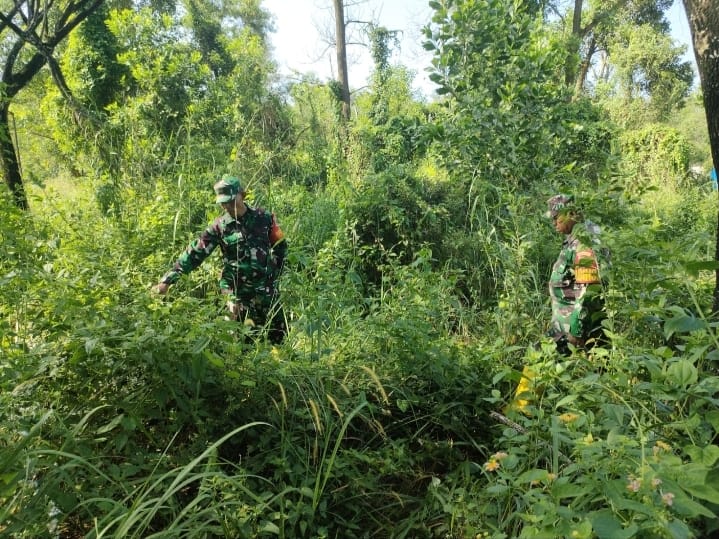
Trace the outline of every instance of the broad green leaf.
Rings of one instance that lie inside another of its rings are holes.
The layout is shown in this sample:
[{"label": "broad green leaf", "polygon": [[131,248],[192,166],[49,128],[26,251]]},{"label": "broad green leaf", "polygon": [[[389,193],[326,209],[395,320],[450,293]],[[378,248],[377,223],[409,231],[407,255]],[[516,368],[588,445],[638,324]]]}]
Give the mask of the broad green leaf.
[{"label": "broad green leaf", "polygon": [[687,333],[695,331],[702,330],[707,328],[707,323],[702,319],[687,315],[679,315],[665,321],[664,330],[665,336],[668,340],[674,333]]},{"label": "broad green leaf", "polygon": [[531,469],[521,474],[516,480],[519,483],[529,483],[537,481],[546,480],[548,476],[548,471],[541,469]]},{"label": "broad green leaf", "polygon": [[573,498],[588,494],[591,491],[591,487],[587,485],[579,485],[571,483],[557,483],[552,486],[551,492],[553,496],[558,499],[567,498]]},{"label": "broad green leaf", "polygon": [[503,494],[509,490],[509,487],[505,485],[493,485],[486,488],[485,491],[491,494]]},{"label": "broad green leaf", "polygon": [[697,485],[685,486],[683,487],[688,493],[697,498],[708,501],[714,504],[719,504],[719,491],[712,487],[708,485],[704,484],[695,484]]},{"label": "broad green leaf", "polygon": [[671,364],[667,369],[667,378],[669,382],[681,387],[685,387],[692,384],[696,383],[698,379],[698,369],[688,360],[682,359]]},{"label": "broad green leaf", "polygon": [[699,516],[703,516],[714,519],[718,517],[715,514],[703,505],[693,500],[681,491],[674,493],[675,497],[672,506],[677,513],[684,515],[690,518],[693,518]]},{"label": "broad green leaf", "polygon": [[715,432],[719,432],[719,410],[711,410],[704,415],[704,419],[711,425]]},{"label": "broad green leaf", "polygon": [[688,261],[682,262],[682,266],[687,270],[687,272],[694,276],[698,275],[700,271],[714,271],[719,268],[719,261],[711,260],[701,261],[703,260],[697,260],[695,261]]},{"label": "broad green leaf", "polygon": [[713,466],[719,459],[719,447],[715,445],[708,445],[702,449],[702,463],[708,466]]},{"label": "broad green leaf", "polygon": [[542,529],[536,526],[528,526],[522,529],[518,539],[556,539],[556,529]]},{"label": "broad green leaf", "polygon": [[627,484],[620,480],[606,482],[603,486],[605,496],[610,500],[615,508],[619,510],[627,510],[646,515],[650,517],[653,515],[654,509],[639,502],[625,497],[624,494],[627,490],[623,487]]},{"label": "broad green leaf", "polygon": [[279,535],[280,531],[279,527],[275,524],[269,521],[265,521],[260,525],[259,531],[265,533],[270,533],[274,535]]},{"label": "broad green leaf", "polygon": [[574,539],[590,539],[592,536],[592,523],[588,520],[583,520],[577,525],[572,529],[571,536]]},{"label": "broad green leaf", "polygon": [[672,539],[691,539],[695,537],[695,535],[683,521],[679,520],[671,520],[667,525],[667,529],[671,535]]},{"label": "broad green leaf", "polygon": [[628,539],[634,536],[638,532],[638,527],[633,523],[625,529],[622,524],[613,513],[611,510],[607,509],[588,515],[598,539]]},{"label": "broad green leaf", "polygon": [[616,509],[632,511],[640,514],[645,515],[650,518],[654,516],[655,510],[654,508],[645,504],[641,502],[626,498],[621,498],[615,501]]},{"label": "broad green leaf", "polygon": [[568,395],[564,397],[557,402],[554,409],[558,409],[571,403],[575,401],[578,397],[578,395],[574,394],[572,395]]}]

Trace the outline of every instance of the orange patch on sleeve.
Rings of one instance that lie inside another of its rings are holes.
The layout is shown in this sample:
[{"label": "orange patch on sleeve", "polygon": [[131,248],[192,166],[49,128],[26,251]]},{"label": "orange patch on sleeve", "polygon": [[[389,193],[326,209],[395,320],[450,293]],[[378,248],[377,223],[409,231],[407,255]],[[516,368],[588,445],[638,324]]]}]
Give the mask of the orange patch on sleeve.
[{"label": "orange patch on sleeve", "polygon": [[284,236],[283,232],[279,226],[274,215],[272,217],[272,225],[270,230],[269,237],[271,244],[274,245],[283,240]]}]

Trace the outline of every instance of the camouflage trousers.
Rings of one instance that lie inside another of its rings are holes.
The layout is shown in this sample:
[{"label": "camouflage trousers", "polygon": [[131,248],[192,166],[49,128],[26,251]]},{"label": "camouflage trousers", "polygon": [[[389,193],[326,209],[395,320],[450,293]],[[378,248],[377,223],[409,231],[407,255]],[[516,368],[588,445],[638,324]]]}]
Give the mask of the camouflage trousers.
[{"label": "camouflage trousers", "polygon": [[253,337],[259,335],[266,329],[267,333],[267,339],[274,344],[280,344],[286,335],[287,330],[284,312],[277,293],[269,297],[236,298],[227,302],[227,307],[232,318],[251,328],[249,334]]}]

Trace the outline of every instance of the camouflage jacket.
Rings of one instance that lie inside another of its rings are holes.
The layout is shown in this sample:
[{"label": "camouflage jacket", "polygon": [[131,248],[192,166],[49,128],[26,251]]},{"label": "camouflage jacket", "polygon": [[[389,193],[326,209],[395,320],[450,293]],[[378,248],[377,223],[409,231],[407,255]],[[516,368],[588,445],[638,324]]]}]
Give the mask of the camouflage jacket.
[{"label": "camouflage jacket", "polygon": [[287,243],[273,213],[247,207],[245,214],[235,220],[227,212],[213,221],[197,239],[192,242],[180,256],[172,269],[162,277],[161,282],[172,284],[178,281],[181,275],[189,273],[198,267],[218,246],[221,250],[223,265],[219,283],[222,292],[228,295],[230,300],[238,300],[242,302],[259,302],[267,306],[276,293],[276,282],[283,265],[287,249]]},{"label": "camouflage jacket", "polygon": [[552,269],[549,284],[549,291],[552,307],[550,334],[555,340],[572,337],[581,341],[596,336],[595,333],[600,330],[601,319],[603,318],[603,286],[598,258],[594,249],[585,245],[581,240],[572,233],[565,238],[559,255]]}]

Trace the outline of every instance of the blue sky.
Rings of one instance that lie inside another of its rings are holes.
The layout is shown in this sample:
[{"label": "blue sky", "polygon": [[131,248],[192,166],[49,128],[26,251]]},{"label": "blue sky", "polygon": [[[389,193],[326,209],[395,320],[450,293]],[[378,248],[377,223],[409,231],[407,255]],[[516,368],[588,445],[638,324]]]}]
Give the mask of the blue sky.
[{"label": "blue sky", "polygon": [[[328,47],[322,38],[322,29],[334,30],[332,0],[264,0],[263,6],[274,14],[276,30],[272,37],[275,57],[283,74],[302,73],[313,73],[323,80],[334,77],[336,66],[334,49]],[[431,57],[422,47],[421,28],[429,21],[432,11],[428,6],[428,0],[365,0],[361,7],[356,8],[356,14],[364,20],[373,20],[391,30],[401,30],[401,48],[392,60],[416,71],[415,88],[429,95],[433,87],[424,70],[429,65]],[[681,0],[676,0],[667,14],[675,40],[688,46],[686,60],[694,62],[689,28]],[[360,47],[352,47],[350,51],[350,86],[356,89],[365,85],[372,66],[368,51]]]}]

